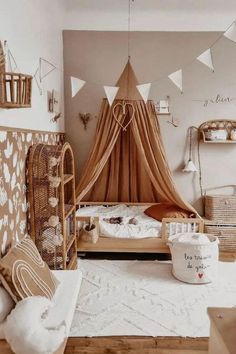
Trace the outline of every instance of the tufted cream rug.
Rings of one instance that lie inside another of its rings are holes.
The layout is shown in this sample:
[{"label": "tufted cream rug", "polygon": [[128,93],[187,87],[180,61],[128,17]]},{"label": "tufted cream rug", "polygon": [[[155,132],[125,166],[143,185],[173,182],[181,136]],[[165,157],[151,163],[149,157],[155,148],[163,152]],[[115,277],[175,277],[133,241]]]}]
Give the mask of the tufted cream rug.
[{"label": "tufted cream rug", "polygon": [[219,263],[219,278],[218,283],[203,285],[192,285],[183,283],[175,279],[171,273],[172,266],[169,262],[147,261],[127,261],[83,260],[79,259],[78,264],[83,273],[83,280],[71,330],[70,336],[93,336],[126,335],[169,336],[181,336],[200,337],[209,336],[209,321],[206,311],[208,307],[231,307],[236,306],[236,263]]}]

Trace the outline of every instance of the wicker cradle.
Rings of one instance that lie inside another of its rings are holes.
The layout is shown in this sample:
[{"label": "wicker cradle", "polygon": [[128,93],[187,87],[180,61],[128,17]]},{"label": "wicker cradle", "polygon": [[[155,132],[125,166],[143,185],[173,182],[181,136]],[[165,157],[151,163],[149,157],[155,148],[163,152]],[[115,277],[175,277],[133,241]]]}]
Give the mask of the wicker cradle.
[{"label": "wicker cradle", "polygon": [[205,198],[205,217],[210,220],[214,220],[218,222],[236,222],[236,195],[206,195]]}]

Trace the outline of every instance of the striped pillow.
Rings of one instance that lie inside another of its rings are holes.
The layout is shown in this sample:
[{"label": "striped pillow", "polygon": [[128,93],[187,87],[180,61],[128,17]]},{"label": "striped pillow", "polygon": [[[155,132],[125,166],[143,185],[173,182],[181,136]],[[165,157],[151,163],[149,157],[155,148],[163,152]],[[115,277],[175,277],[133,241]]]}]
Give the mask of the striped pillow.
[{"label": "striped pillow", "polygon": [[12,248],[10,250],[0,261],[0,280],[2,284],[12,297],[15,302],[17,302],[26,297],[39,295],[52,299],[53,296],[59,283],[46,264],[42,259],[33,241],[29,238],[25,238],[18,244]]}]

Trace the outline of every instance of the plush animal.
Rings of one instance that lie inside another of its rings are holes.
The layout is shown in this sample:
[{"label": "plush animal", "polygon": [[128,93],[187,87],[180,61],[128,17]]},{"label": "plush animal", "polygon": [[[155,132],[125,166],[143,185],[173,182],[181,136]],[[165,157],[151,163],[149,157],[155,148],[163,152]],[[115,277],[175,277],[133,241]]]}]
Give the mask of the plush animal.
[{"label": "plush animal", "polygon": [[113,217],[109,218],[104,218],[103,220],[108,223],[113,224],[122,224],[123,220],[123,217]]},{"label": "plush animal", "polygon": [[4,325],[4,331],[5,337],[11,348],[16,354],[51,354],[59,348],[66,336],[66,327],[65,323],[61,323],[58,327],[52,328],[47,328],[43,325],[43,321],[49,309],[54,303],[45,297],[37,296],[32,296],[20,301],[12,311],[8,317]]},{"label": "plush animal", "polygon": [[129,219],[128,224],[137,225],[138,225],[138,220],[134,218],[130,218],[132,219]]}]

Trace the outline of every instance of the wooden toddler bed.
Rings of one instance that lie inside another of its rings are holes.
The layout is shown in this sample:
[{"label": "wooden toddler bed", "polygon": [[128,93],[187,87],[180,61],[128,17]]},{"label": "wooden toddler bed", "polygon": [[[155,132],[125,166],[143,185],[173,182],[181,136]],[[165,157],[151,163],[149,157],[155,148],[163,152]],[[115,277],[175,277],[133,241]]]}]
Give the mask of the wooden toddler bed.
[{"label": "wooden toddler bed", "polygon": [[[137,238],[128,239],[126,238],[104,237],[100,231],[99,233],[99,237],[96,243],[87,242],[82,240],[83,230],[82,228],[77,230],[78,238],[78,252],[123,252],[146,253],[170,253],[169,247],[167,245],[167,240],[169,236],[179,232],[189,231],[196,232],[203,232],[203,220],[199,218],[166,218],[162,220],[160,235],[153,235],[153,237]],[[79,202],[79,209],[82,208],[94,206],[104,206],[108,207],[123,204],[127,206],[150,206],[157,203],[122,203],[104,202],[106,203],[98,202]],[[76,217],[77,225],[88,222],[91,216],[92,215],[86,215],[83,208],[83,215],[77,215]],[[99,222],[99,216],[93,216],[93,222],[99,230],[100,229]]]}]

